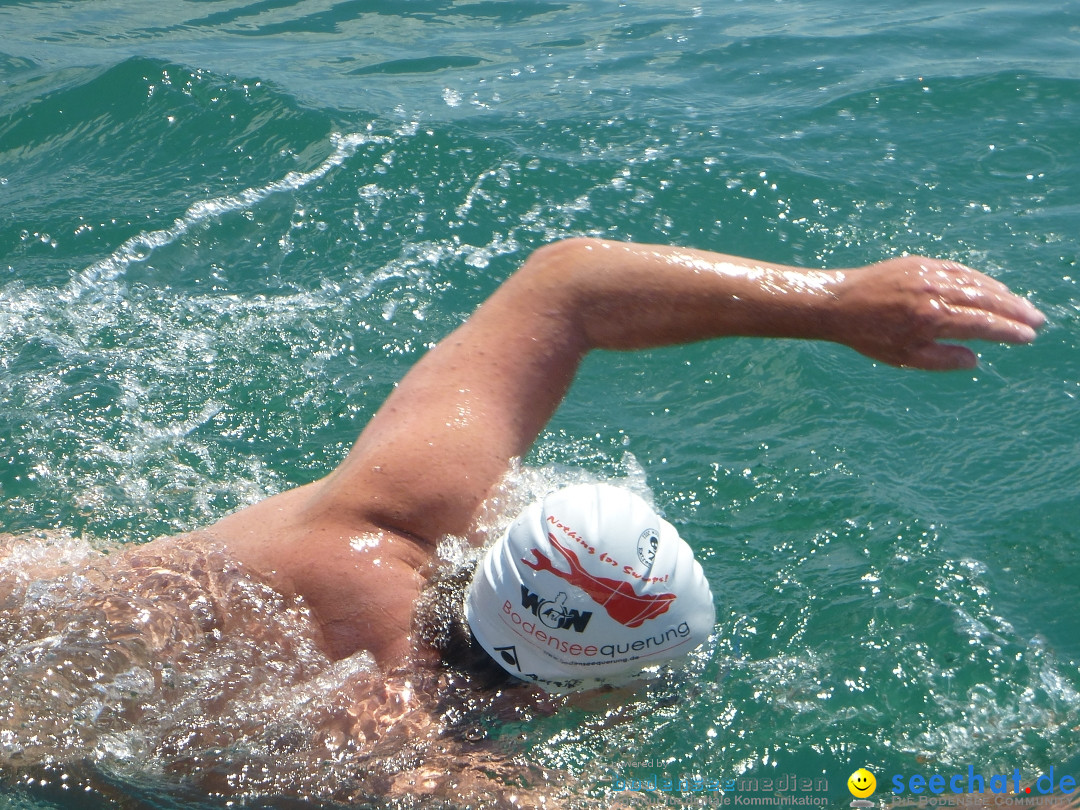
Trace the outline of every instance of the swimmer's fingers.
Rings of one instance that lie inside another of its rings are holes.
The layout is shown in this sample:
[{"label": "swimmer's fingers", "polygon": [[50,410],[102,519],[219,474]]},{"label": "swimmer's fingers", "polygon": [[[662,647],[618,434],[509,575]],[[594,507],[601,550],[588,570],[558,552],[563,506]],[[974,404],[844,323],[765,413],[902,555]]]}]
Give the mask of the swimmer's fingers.
[{"label": "swimmer's fingers", "polygon": [[994,342],[1021,343],[1030,343],[1036,338],[1036,327],[1029,322],[1022,321],[1018,313],[1006,314],[973,306],[957,306],[942,302],[944,313],[935,337],[952,340],[982,340]]},{"label": "swimmer's fingers", "polygon": [[[985,335],[975,334],[965,337],[1012,342],[1029,342],[1034,339],[1036,330],[1044,324],[1045,316],[1027,300],[1011,292],[1006,285],[969,268],[951,263],[942,263],[943,269],[939,282],[928,293],[935,295],[960,322],[977,330],[983,325],[987,327]],[[962,339],[962,335],[942,335]]]},{"label": "swimmer's fingers", "polygon": [[[936,338],[948,340],[977,340],[1013,343],[1031,343],[1036,337],[1035,328],[1027,323],[981,309],[970,307],[953,307],[944,305],[948,315],[936,330]],[[977,363],[977,354],[963,346],[934,342],[913,346],[909,353],[909,358],[896,364],[927,370],[947,370],[973,368]]]},{"label": "swimmer's fingers", "polygon": [[[1036,338],[1035,329],[1027,323],[972,307],[955,307],[944,305],[948,316],[937,330],[937,337],[950,340],[982,340],[995,342],[1028,343]],[[925,370],[950,370],[976,367],[977,357],[974,352],[963,346],[935,342],[913,348],[910,354],[910,359],[899,364]]]}]

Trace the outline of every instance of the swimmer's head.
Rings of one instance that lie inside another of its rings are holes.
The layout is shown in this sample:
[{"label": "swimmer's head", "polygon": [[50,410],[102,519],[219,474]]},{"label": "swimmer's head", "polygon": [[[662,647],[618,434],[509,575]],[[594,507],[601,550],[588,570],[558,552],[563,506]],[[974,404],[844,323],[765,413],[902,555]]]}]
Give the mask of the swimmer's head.
[{"label": "swimmer's head", "polygon": [[477,642],[510,674],[553,691],[567,691],[624,679],[646,667],[686,656],[712,633],[715,617],[711,589],[688,544],[643,499],[624,489],[606,484],[587,484],[560,489],[527,507],[486,553],[474,575],[465,599],[465,617]]}]

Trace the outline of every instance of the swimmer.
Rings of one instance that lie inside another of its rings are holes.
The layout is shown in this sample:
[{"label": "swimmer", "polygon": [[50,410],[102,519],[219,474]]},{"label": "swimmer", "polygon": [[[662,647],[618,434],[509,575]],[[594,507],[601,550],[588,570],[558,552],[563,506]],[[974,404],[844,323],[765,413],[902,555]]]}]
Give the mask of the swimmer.
[{"label": "swimmer", "polygon": [[[77,587],[98,589],[81,639],[114,639],[109,663],[126,682],[146,671],[130,713],[145,718],[152,700],[184,685],[177,672],[192,656],[190,639],[206,637],[207,656],[221,656],[219,639],[251,630],[261,672],[274,672],[274,656],[303,661],[303,678],[319,670],[318,654],[339,664],[364,656],[378,667],[346,671],[360,697],[312,698],[311,722],[324,737],[323,750],[340,751],[350,738],[387,742],[387,748],[364,749],[362,762],[405,761],[380,751],[409,751],[413,764],[379,776],[386,792],[406,795],[431,774],[457,766],[437,721],[406,724],[416,692],[438,693],[440,680],[432,675],[397,677],[396,672],[436,671],[442,660],[463,661],[554,694],[630,677],[643,666],[680,659],[709,635],[715,622],[710,588],[688,544],[638,496],[606,484],[557,489],[532,504],[489,546],[466,592],[432,580],[439,542],[451,535],[484,544],[477,520],[514,463],[526,454],[566,393],[582,360],[592,349],[633,350],[732,336],[818,339],[841,343],[885,364],[935,370],[971,368],[977,359],[970,349],[940,341],[973,340],[1030,343],[1044,319],[1037,309],[998,282],[953,262],[907,256],[851,270],[805,270],[697,250],[576,238],[541,247],[469,318],[413,367],[370,421],[343,462],[326,477],[242,509],[198,532],[112,553],[81,572]],[[225,731],[263,722],[256,701],[232,708],[245,685],[239,675],[223,678],[210,710],[220,716],[196,722],[195,709],[162,737],[182,755],[196,736],[207,750],[226,745]],[[57,761],[49,738],[71,746],[70,720],[44,691],[42,709],[20,702],[0,724],[23,763]],[[31,582],[51,577],[55,561],[42,559],[37,546],[10,544],[0,551],[27,561],[13,583],[0,582],[0,618],[27,603]],[[59,637],[55,618],[43,613],[26,622],[0,622],[0,633],[22,633],[29,684],[41,645]],[[417,636],[418,614],[432,609],[463,613],[469,624],[432,647]],[[310,616],[312,647],[282,634],[273,613]],[[285,728],[258,731],[275,761],[292,755],[296,732]],[[54,720],[57,729],[19,736],[31,711]],[[102,733],[129,720],[111,707],[93,720]],[[219,780],[238,791],[257,769],[239,767]],[[182,767],[211,784],[215,770],[197,757]],[[131,664],[151,654],[167,660],[163,668]],[[229,658],[221,673],[255,665]],[[476,770],[491,773],[502,767],[491,757]],[[309,764],[297,755],[295,772],[302,781]],[[239,579],[238,569],[267,589],[265,593]],[[242,595],[253,608],[233,610]],[[460,778],[445,790],[466,791]]]},{"label": "swimmer", "polygon": [[[576,238],[539,248],[474,314],[414,366],[367,425],[341,465],[323,479],[277,495],[227,516],[205,532],[286,596],[301,596],[319,623],[327,653],[337,659],[367,649],[382,668],[393,668],[413,655],[413,612],[438,541],[449,534],[475,538],[475,522],[481,507],[516,459],[524,456],[559,405],[585,355],[593,349],[632,350],[731,336],[798,338],[834,341],[887,364],[931,370],[971,368],[977,360],[970,348],[940,341],[977,340],[1030,343],[1045,319],[1036,308],[993,279],[953,262],[910,256],[848,270],[805,270],[697,250]],[[574,551],[580,560],[593,557],[572,545],[546,553],[545,565],[565,572]],[[473,613],[498,613],[514,586],[501,583]],[[519,668],[496,653],[494,659],[518,674]],[[517,552],[504,573],[522,567]],[[695,570],[687,578],[704,585]]]}]

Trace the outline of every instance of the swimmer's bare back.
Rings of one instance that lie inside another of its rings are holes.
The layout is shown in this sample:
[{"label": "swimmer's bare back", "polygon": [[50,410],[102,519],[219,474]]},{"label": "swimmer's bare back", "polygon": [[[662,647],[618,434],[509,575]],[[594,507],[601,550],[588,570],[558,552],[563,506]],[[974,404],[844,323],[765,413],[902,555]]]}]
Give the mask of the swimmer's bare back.
[{"label": "swimmer's bare back", "polygon": [[407,374],[361,434],[345,461],[327,477],[238,511],[207,530],[237,558],[285,593],[303,596],[322,630],[326,652],[337,659],[366,648],[384,668],[399,665],[410,654],[413,605],[424,583],[421,571],[442,536],[467,535],[484,500],[506,473],[513,458],[525,455],[563,398],[583,357],[592,349],[631,350],[730,336],[799,338],[835,341],[890,365],[942,370],[973,367],[977,359],[969,348],[938,342],[975,339],[1029,343],[1045,319],[1034,306],[993,279],[956,263],[908,256],[850,270],[806,270],[683,248],[621,243],[582,238],[559,242],[536,251],[467,321],[421,359]]}]

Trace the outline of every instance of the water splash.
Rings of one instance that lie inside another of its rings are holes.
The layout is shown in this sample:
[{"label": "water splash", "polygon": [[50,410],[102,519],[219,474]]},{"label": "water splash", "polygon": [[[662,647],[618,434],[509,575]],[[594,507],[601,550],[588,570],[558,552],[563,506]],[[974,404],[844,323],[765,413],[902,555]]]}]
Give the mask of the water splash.
[{"label": "water splash", "polygon": [[519,782],[531,769],[503,744],[495,748],[480,729],[497,719],[520,722],[530,714],[529,700],[475,692],[466,677],[420,664],[382,673],[365,652],[334,662],[318,651],[318,632],[305,606],[253,578],[203,537],[191,536],[144,546],[100,550],[68,534],[2,539],[0,549],[0,779],[31,775],[37,787],[66,785],[93,792],[136,791],[151,786],[162,795],[301,798],[322,801],[374,802],[391,807],[419,794],[446,799],[461,794],[498,807],[510,793],[529,794]]}]

